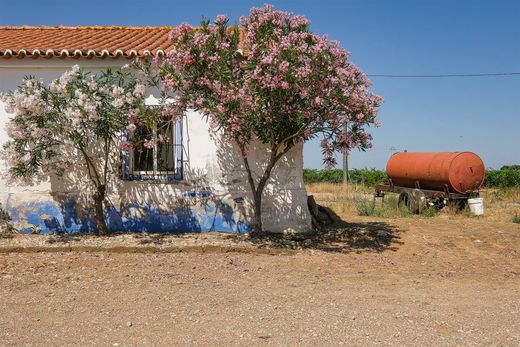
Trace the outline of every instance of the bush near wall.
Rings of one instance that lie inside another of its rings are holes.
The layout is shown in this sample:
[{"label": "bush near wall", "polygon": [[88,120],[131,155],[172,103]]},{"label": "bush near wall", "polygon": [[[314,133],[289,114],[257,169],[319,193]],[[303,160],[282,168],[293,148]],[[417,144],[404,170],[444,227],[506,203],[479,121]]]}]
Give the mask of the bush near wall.
[{"label": "bush near wall", "polygon": [[[506,168],[500,170],[488,169],[486,172],[484,187],[491,188],[506,188],[520,186],[520,170],[513,168]],[[387,178],[385,170],[367,169],[354,169],[349,171],[351,182],[357,184],[362,184],[368,186],[373,186],[378,183],[385,183]],[[341,183],[343,180],[343,173],[341,169],[328,170],[304,169],[304,183],[319,183],[323,182],[330,183]]]}]

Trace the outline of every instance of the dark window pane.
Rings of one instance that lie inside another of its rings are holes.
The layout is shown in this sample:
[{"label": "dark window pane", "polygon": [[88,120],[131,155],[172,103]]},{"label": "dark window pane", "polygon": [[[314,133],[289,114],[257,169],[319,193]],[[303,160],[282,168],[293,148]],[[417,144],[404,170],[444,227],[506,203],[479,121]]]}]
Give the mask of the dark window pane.
[{"label": "dark window pane", "polygon": [[137,127],[134,136],[137,140],[137,144],[134,148],[134,171],[153,171],[153,148],[148,148],[144,147],[144,141],[152,138],[153,134],[153,130],[145,126],[141,125]]},{"label": "dark window pane", "polygon": [[174,130],[174,125],[170,122],[163,122],[158,124],[157,129],[157,171],[175,171],[174,152],[173,140]]}]

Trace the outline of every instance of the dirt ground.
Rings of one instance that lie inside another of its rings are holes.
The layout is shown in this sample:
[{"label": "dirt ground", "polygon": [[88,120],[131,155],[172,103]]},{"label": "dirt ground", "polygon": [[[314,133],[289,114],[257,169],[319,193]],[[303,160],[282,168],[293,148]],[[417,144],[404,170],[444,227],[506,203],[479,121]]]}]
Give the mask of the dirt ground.
[{"label": "dirt ground", "polygon": [[[343,216],[342,234],[331,232],[319,240],[301,241],[289,252],[260,252],[256,249],[269,249],[277,245],[256,245],[246,240],[230,239],[234,245],[244,245],[242,250],[228,253],[216,250],[206,253],[203,248],[163,249],[164,253],[156,253],[150,248],[138,253],[134,249],[114,248],[99,252],[57,249],[53,252],[20,251],[6,246],[21,243],[19,239],[0,239],[0,345],[69,346],[143,346],[151,345],[214,346],[296,346],[336,345],[353,346],[418,346],[520,346],[520,225],[491,218],[448,217],[384,219],[352,216]],[[151,237],[140,240],[141,244],[161,246],[171,241]],[[58,239],[38,239],[51,247]],[[202,239],[210,244],[212,235]]]}]

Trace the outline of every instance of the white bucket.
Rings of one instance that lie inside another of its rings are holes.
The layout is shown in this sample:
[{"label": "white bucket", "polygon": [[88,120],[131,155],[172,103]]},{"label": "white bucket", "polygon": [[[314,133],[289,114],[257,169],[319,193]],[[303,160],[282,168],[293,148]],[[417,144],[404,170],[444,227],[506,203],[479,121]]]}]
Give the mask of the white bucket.
[{"label": "white bucket", "polygon": [[484,209],[483,198],[471,198],[467,200],[468,202],[469,207],[470,211],[473,215],[479,216],[484,214]]}]

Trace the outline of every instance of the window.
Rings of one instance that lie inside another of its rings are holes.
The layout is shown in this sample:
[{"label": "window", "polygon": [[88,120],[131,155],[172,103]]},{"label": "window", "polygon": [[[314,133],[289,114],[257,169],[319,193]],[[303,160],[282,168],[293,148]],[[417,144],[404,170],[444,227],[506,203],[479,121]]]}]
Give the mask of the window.
[{"label": "window", "polygon": [[[139,125],[133,134],[135,146],[126,157],[124,175],[126,179],[135,180],[140,180],[154,179],[177,180],[182,179],[182,125],[181,120],[174,124],[168,121],[144,125]],[[160,110],[158,106],[148,106],[149,110],[159,112]]]}]

